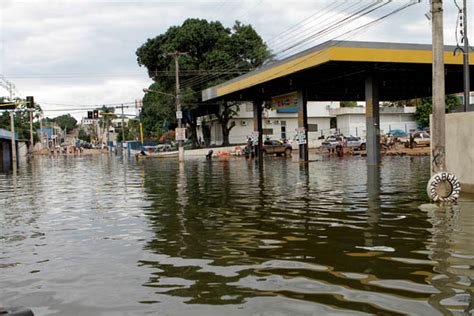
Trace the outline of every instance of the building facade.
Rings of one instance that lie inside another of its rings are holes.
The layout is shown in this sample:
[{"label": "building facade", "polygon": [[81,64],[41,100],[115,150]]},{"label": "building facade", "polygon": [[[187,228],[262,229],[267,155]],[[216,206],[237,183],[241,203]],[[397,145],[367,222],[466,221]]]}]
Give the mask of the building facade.
[{"label": "building facade", "polygon": [[[307,106],[308,116],[308,139],[310,147],[317,147],[323,138],[336,133],[348,136],[350,135],[365,138],[366,126],[365,108],[362,104],[352,108],[341,108],[339,102],[327,101],[329,102],[308,102]],[[298,114],[296,108],[278,110],[264,109],[262,122],[264,138],[293,141],[298,127]],[[398,129],[408,132],[416,130],[417,126],[414,117],[415,107],[380,107],[380,130],[383,135],[391,130]],[[234,125],[230,132],[229,139],[230,144],[244,144],[254,130],[254,115],[252,103],[244,103],[239,106],[237,115],[228,122]],[[213,115],[198,118],[198,137],[203,140],[203,124],[207,125],[211,132],[211,145],[221,145],[223,141],[222,127]]]}]

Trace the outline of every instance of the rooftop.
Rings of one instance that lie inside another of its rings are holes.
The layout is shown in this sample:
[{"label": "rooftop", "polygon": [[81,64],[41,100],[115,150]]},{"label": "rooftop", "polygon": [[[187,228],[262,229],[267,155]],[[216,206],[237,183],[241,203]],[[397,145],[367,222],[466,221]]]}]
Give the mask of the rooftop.
[{"label": "rooftop", "polygon": [[[343,41],[329,41],[282,60],[267,65],[221,84],[202,91],[203,101],[222,99],[238,101],[239,100],[269,99],[273,96],[299,90],[307,90],[308,101],[333,100],[339,101],[346,100],[355,100],[362,101],[365,97],[365,79],[369,74],[378,77],[380,99],[386,101],[400,100],[431,95],[432,52],[431,45],[400,43],[363,42]],[[463,58],[461,54],[453,55],[454,46],[445,46],[446,84],[446,93],[453,93],[462,91],[462,68]],[[474,53],[470,53],[471,69],[474,62]]]}]

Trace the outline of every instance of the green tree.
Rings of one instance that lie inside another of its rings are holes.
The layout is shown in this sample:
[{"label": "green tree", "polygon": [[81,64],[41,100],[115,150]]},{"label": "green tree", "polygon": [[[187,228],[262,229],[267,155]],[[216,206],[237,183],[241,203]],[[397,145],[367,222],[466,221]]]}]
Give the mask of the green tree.
[{"label": "green tree", "polygon": [[[124,128],[124,133],[125,141],[137,140],[139,135],[139,120],[133,119],[129,119],[128,122]],[[120,130],[117,135],[116,139],[118,142],[122,142],[122,131]]]},{"label": "green tree", "polygon": [[[18,135],[21,140],[30,140],[30,127],[29,123],[30,121],[30,117],[26,104],[20,104],[16,107],[18,111],[14,114],[14,119],[15,131]],[[10,122],[10,112],[3,112],[0,116],[0,128],[10,130],[11,127]],[[33,120],[37,119],[42,111],[40,105],[36,104],[34,106],[34,113]],[[38,121],[33,122],[33,133],[34,141],[38,141],[38,138],[35,131],[38,130],[40,125]],[[24,102],[25,100],[19,98],[15,98],[14,102]],[[5,99],[0,97],[0,101],[4,101]]]},{"label": "green tree", "polygon": [[85,131],[85,130],[81,128],[78,133],[78,137],[79,139],[90,143],[92,138],[90,134]]},{"label": "green tree", "polygon": [[56,124],[63,130],[71,131],[77,127],[77,120],[69,114],[65,114],[57,117],[53,119]]},{"label": "green tree", "polygon": [[229,137],[231,129],[235,126],[235,120],[229,126],[228,121],[237,114],[239,110],[239,106],[232,102],[223,101],[220,105],[220,109],[215,114],[222,128],[223,137],[223,141],[222,146],[230,146]]},{"label": "green tree", "polygon": [[99,110],[99,115],[100,117],[99,122],[99,126],[102,126],[102,130],[106,131],[106,135],[107,135],[106,141],[109,141],[109,130],[112,120],[113,119],[117,117],[115,113],[115,108],[111,108],[104,106],[102,106]]},{"label": "green tree", "polygon": [[[429,117],[432,112],[432,98],[422,98],[416,104],[415,120],[420,127],[425,127],[429,126]],[[447,95],[445,98],[446,113],[452,108],[461,104],[460,100],[457,96],[453,95]]]},{"label": "green tree", "polygon": [[357,107],[357,102],[355,101],[341,101],[340,103],[340,107]]},{"label": "green tree", "polygon": [[211,142],[211,130],[210,126],[209,126],[207,121],[203,121],[201,125],[202,127],[203,138],[205,143],[206,147],[209,147]]},{"label": "green tree", "polygon": [[[201,101],[201,90],[224,81],[262,65],[271,55],[262,39],[250,25],[245,25],[237,21],[232,28],[226,28],[219,22],[211,22],[201,19],[188,19],[180,26],[170,27],[165,33],[148,40],[136,51],[138,64],[147,68],[149,76],[156,82],[149,89],[175,95],[174,58],[168,54],[176,51],[188,53],[179,57],[180,79],[182,84],[181,99],[183,114],[183,122],[188,125],[193,147],[197,145],[196,129],[197,125],[197,117],[210,113],[200,105]],[[147,136],[157,137],[168,129],[176,127],[175,110],[175,98],[163,94],[148,92],[143,99],[143,121]],[[219,76],[209,76],[207,80],[203,80],[202,74],[219,72]],[[226,68],[231,65],[232,70],[223,73],[221,68]],[[228,125],[229,120],[220,123]],[[220,109],[215,107],[216,112]]]}]

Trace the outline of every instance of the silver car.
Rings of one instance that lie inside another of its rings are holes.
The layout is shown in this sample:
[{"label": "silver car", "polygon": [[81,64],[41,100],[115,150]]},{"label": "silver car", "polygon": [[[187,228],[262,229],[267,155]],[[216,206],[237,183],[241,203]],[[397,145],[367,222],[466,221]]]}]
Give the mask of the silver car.
[{"label": "silver car", "polygon": [[346,145],[348,148],[359,149],[363,143],[360,137],[356,137],[351,136],[347,137],[346,138]]}]

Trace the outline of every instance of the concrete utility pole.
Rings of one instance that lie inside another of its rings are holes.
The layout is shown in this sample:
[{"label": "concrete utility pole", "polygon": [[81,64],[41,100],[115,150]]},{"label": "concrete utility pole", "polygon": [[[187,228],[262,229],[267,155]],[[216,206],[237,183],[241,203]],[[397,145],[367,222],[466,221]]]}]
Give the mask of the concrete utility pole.
[{"label": "concrete utility pole", "polygon": [[41,146],[40,147],[41,153],[42,155],[43,145],[43,130],[42,119],[42,115],[41,112],[39,117],[40,127],[40,132],[39,137]]},{"label": "concrete utility pole", "polygon": [[29,111],[30,127],[30,152],[32,153],[34,149],[33,136],[33,111],[31,110]]},{"label": "concrete utility pole", "polygon": [[464,72],[463,70],[464,76],[464,112],[468,112],[468,107],[470,103],[470,80],[469,57],[469,53],[470,49],[469,44],[467,33],[467,0],[463,0],[463,33],[464,47],[463,58]]},{"label": "concrete utility pole", "polygon": [[[182,115],[180,99],[180,95],[179,74],[179,56],[183,56],[188,54],[184,52],[174,52],[172,53],[168,53],[169,56],[173,56],[175,61],[175,68],[176,90],[176,115],[178,123],[178,127],[181,132],[182,126]],[[183,139],[179,139],[178,141],[179,161],[182,162],[184,161],[184,154]],[[178,133],[175,134],[178,135]]]},{"label": "concrete utility pole", "polygon": [[444,50],[443,27],[443,7],[442,0],[431,0],[432,24],[432,31],[433,73],[432,94],[433,104],[432,136],[431,155],[432,159],[431,172],[432,176],[437,173],[446,171],[445,142],[445,81],[444,77],[445,73],[444,64]]},{"label": "concrete utility pole", "polygon": [[14,121],[14,113],[13,109],[10,113],[11,129],[11,148],[12,164],[13,168],[16,168],[17,163],[16,146],[15,132]]},{"label": "concrete utility pole", "polygon": [[124,123],[124,106],[122,103],[121,107],[122,121],[121,119],[122,129],[122,150],[123,148],[123,144],[125,141],[125,136],[124,132],[125,128]]}]

